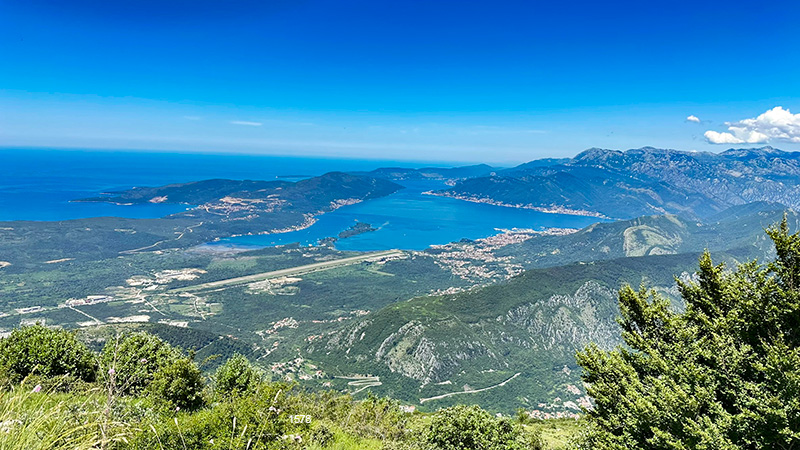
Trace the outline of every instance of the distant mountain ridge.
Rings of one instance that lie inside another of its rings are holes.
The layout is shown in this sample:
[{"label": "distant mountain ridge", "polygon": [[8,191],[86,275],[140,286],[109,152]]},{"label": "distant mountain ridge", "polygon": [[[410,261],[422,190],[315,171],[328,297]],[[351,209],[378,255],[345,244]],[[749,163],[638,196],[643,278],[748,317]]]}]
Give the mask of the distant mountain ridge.
[{"label": "distant mountain ridge", "polygon": [[622,219],[652,214],[676,214],[696,218],[708,218],[732,206],[761,201],[780,203],[793,208],[800,208],[800,152],[786,152],[770,147],[751,149],[730,149],[721,153],[691,152],[645,147],[626,151],[591,148],[567,160],[554,159],[534,161],[512,168],[498,171],[495,175],[461,180],[450,188],[436,191],[432,194],[473,201],[544,210],[550,212],[562,211]]},{"label": "distant mountain ridge", "polygon": [[382,179],[362,175],[339,172],[330,172],[319,176],[308,178],[295,182],[276,180],[271,181],[251,180],[212,179],[193,182],[173,184],[155,187],[134,187],[127,190],[110,192],[103,196],[74,200],[80,202],[104,202],[137,204],[144,203],[179,203],[195,205],[218,201],[224,198],[239,198],[248,200],[277,198],[294,202],[306,200],[311,201],[318,200],[324,197],[331,197],[328,201],[349,196],[362,196],[366,198],[387,195],[403,187]]},{"label": "distant mountain ridge", "polygon": [[438,167],[431,167],[415,169],[410,168],[394,167],[380,168],[367,172],[354,172],[354,174],[361,175],[390,180],[433,180],[452,181],[477,177],[492,176],[500,169],[484,164],[479,164],[475,165],[448,168]]}]

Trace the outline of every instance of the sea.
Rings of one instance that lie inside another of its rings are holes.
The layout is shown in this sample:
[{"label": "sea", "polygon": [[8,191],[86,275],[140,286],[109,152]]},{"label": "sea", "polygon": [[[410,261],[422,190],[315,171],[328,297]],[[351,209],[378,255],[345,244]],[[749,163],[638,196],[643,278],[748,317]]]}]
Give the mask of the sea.
[{"label": "sea", "polygon": [[[157,218],[185,210],[188,206],[165,204],[131,205],[73,202],[78,199],[139,186],[154,186],[217,178],[263,180],[283,179],[293,181],[334,171],[367,171],[381,167],[452,167],[458,163],[321,158],[227,154],[142,152],[103,150],[0,149],[0,221],[28,220],[37,221],[53,221],[106,216],[134,218]],[[502,207],[428,195],[423,192],[445,187],[442,181],[399,181],[405,188],[389,196],[343,207],[319,217],[315,224],[306,229],[279,234],[232,237],[208,244],[238,248],[259,248],[296,243],[304,246],[317,244],[320,239],[333,236],[359,222],[368,223],[378,230],[338,240],[335,245],[340,250],[367,251],[389,249],[421,250],[430,246],[462,240],[484,238],[508,229],[582,228],[600,220],[592,217],[543,213],[531,210]]]}]

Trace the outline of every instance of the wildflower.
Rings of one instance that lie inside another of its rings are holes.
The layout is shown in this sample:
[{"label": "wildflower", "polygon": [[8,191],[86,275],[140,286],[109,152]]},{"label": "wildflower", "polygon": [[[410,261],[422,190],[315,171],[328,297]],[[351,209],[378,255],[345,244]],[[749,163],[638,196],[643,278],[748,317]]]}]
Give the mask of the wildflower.
[{"label": "wildflower", "polygon": [[147,359],[146,358],[142,358],[140,361],[140,363],[143,363],[141,364],[147,363]]},{"label": "wildflower", "polygon": [[293,434],[288,434],[290,435],[283,435],[282,434],[281,439],[285,440],[289,440],[293,441],[297,443],[301,443],[302,441],[302,436]]},{"label": "wildflower", "polygon": [[2,432],[8,434],[12,431],[12,428],[16,425],[22,424],[23,423],[19,420],[8,420],[4,421],[0,421],[0,432]]},{"label": "wildflower", "polygon": [[110,375],[114,375],[115,374],[115,370],[112,368],[108,370],[108,374]]},{"label": "wildflower", "polygon": [[33,388],[32,392],[37,393],[41,391],[42,387],[40,384],[38,384]]},{"label": "wildflower", "polygon": [[180,407],[178,406],[177,405],[175,410],[176,412],[180,411]]}]

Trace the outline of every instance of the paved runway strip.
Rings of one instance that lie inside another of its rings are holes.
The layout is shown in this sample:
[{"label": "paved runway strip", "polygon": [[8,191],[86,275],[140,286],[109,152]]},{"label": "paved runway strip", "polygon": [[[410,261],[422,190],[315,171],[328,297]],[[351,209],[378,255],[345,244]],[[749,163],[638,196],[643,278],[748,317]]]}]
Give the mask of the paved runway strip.
[{"label": "paved runway strip", "polygon": [[268,272],[233,278],[190,286],[176,289],[169,291],[174,293],[185,292],[193,292],[223,288],[265,280],[273,278],[296,275],[301,275],[307,273],[355,264],[372,259],[396,256],[401,256],[405,253],[399,250],[389,250],[385,251],[366,253],[361,255],[316,263]]}]

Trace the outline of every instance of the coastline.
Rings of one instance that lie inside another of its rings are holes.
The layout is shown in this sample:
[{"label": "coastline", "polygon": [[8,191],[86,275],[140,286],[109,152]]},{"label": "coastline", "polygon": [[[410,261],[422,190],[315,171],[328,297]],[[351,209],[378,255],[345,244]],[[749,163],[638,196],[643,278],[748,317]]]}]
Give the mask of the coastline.
[{"label": "coastline", "polygon": [[580,210],[568,208],[558,205],[552,205],[548,207],[535,206],[530,204],[510,204],[488,198],[480,197],[475,197],[431,191],[426,191],[421,194],[449,198],[475,203],[479,203],[510,208],[521,209],[526,209],[549,214],[560,214],[577,216],[592,217],[603,219],[612,220],[612,218],[597,212],[584,210]]},{"label": "coastline", "polygon": [[[218,243],[227,239],[245,236],[254,236],[278,234],[288,233],[303,230],[311,227],[319,220],[318,217],[330,212],[332,212],[344,206],[357,204],[362,202],[363,200],[355,198],[350,198],[346,199],[340,199],[332,201],[327,209],[322,210],[307,214],[304,214],[304,219],[302,223],[282,228],[268,230],[264,231],[241,234],[234,234],[229,236],[216,238],[212,241],[203,245]],[[228,244],[233,248],[236,244]],[[226,244],[217,244],[220,245],[228,245]]]}]

